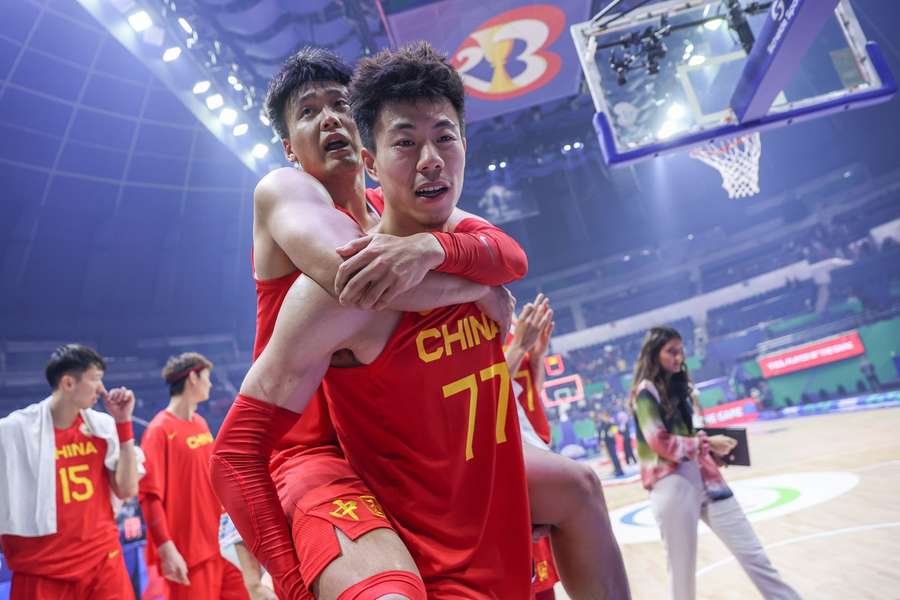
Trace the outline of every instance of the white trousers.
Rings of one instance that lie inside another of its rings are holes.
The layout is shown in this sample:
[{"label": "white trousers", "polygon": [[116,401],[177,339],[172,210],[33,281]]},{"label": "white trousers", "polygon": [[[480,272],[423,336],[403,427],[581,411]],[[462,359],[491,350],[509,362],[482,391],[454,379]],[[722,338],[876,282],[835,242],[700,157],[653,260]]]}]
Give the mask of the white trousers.
[{"label": "white trousers", "polygon": [[689,460],[680,464],[676,472],[657,481],[650,493],[651,508],[660,529],[667,556],[671,598],[675,600],[694,600],[696,591],[696,577],[698,522],[701,518],[729,549],[766,600],[799,600],[799,595],[785,583],[772,565],[735,497],[713,502],[708,501],[697,463]]}]

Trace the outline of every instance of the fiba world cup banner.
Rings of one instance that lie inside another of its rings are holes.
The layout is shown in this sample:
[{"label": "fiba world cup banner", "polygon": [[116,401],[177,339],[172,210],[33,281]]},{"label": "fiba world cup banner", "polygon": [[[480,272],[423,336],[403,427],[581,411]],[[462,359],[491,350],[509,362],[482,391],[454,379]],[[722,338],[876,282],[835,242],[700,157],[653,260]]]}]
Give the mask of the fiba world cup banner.
[{"label": "fiba world cup banner", "polygon": [[759,357],[758,362],[764,377],[769,378],[839,361],[864,354],[865,349],[858,332],[853,331],[848,333],[832,337],[784,351]]},{"label": "fiba world cup banner", "polygon": [[[589,18],[590,0],[558,0],[551,3],[530,2],[521,0],[441,0],[400,12],[385,14],[386,26],[393,43],[397,45],[423,40],[449,55],[452,63],[462,77],[467,93],[466,119],[471,122],[576,94],[582,71],[567,29],[572,25]],[[385,2],[387,8],[393,3]]]}]

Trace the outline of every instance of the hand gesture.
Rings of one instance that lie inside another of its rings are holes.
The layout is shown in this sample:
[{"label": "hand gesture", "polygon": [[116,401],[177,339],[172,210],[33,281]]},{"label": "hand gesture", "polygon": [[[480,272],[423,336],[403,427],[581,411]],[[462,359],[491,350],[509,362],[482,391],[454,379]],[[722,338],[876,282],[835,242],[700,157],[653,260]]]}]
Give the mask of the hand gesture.
[{"label": "hand gesture", "polygon": [[553,311],[549,306],[549,300],[540,292],[533,302],[525,304],[516,322],[511,345],[516,345],[526,351],[532,350],[536,345],[544,332],[552,322]]},{"label": "hand gesture", "polygon": [[188,569],[185,561],[173,542],[170,540],[158,546],[158,552],[160,559],[160,573],[167,579],[180,584],[189,586],[190,582],[188,578]]},{"label": "hand gesture", "polygon": [[345,260],[338,270],[335,281],[335,292],[341,304],[363,309],[383,310],[400,295],[418,285],[429,271],[439,266],[444,261],[445,253],[437,239],[428,232],[405,237],[377,233],[364,236],[336,249]]},{"label": "hand gesture", "polygon": [[123,387],[119,387],[107,392],[103,397],[104,406],[106,410],[114,419],[118,423],[123,423],[131,421],[135,403],[135,397],[133,392],[129,389]]},{"label": "hand gesture", "polygon": [[541,332],[532,350],[532,356],[542,360],[547,355],[551,338],[555,325],[554,321],[552,319],[553,313],[552,308],[549,312],[549,319],[543,330]]}]

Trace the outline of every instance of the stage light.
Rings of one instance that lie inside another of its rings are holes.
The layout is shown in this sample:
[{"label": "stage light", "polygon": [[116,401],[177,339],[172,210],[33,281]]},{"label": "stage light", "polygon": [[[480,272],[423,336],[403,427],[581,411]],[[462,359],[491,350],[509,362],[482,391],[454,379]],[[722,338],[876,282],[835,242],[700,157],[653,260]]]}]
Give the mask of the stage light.
[{"label": "stage light", "polygon": [[165,62],[171,62],[175,60],[180,56],[182,51],[180,47],[175,46],[167,49],[163,54],[162,59]]},{"label": "stage light", "polygon": [[178,22],[182,29],[189,35],[193,34],[193,29],[187,20],[183,18],[178,18]]},{"label": "stage light", "polygon": [[704,25],[707,29],[711,31],[715,31],[719,29],[724,23],[724,19],[712,19],[714,20],[707,21]]},{"label": "stage light", "polygon": [[501,161],[499,164],[499,168],[504,169],[505,169],[507,165],[506,161]]},{"label": "stage light", "polygon": [[192,90],[194,94],[202,94],[207,92],[210,88],[210,82],[206,80],[200,81],[195,84]]},{"label": "stage light", "polygon": [[672,120],[677,120],[682,118],[686,116],[686,111],[683,105],[678,102],[674,103],[668,108],[667,113],[668,118]]},{"label": "stage light", "polygon": [[565,144],[562,148],[562,152],[565,153],[569,153],[572,149],[572,145],[570,144]]},{"label": "stage light", "polygon": [[223,97],[219,94],[215,94],[206,98],[206,103],[207,107],[211,110],[216,110],[224,105],[224,101]]},{"label": "stage light", "polygon": [[128,22],[136,32],[143,32],[153,25],[152,19],[146,11],[141,10],[132,14],[128,18]]},{"label": "stage light", "polygon": [[667,120],[660,129],[657,134],[657,137],[661,140],[665,140],[670,138],[679,132],[684,131],[687,127],[683,122]]},{"label": "stage light", "polygon": [[706,57],[703,55],[692,55],[689,60],[689,65],[693,67],[701,65],[706,62]]},{"label": "stage light", "polygon": [[255,145],[252,151],[252,154],[255,158],[260,159],[264,158],[268,154],[269,148],[265,145],[260,143]]},{"label": "stage light", "polygon": [[572,145],[573,149],[578,150],[582,149],[585,146],[579,141],[577,141]]},{"label": "stage light", "polygon": [[244,135],[248,132],[249,128],[248,124],[242,123],[235,126],[233,130],[233,135],[240,136]]},{"label": "stage light", "polygon": [[260,121],[263,125],[267,127],[271,126],[271,123],[267,116],[261,112],[259,117]]},{"label": "stage light", "polygon": [[497,169],[497,165],[494,163],[490,163],[487,168],[488,168],[488,171],[492,172],[496,170]]},{"label": "stage light", "polygon": [[224,108],[219,115],[219,120],[224,124],[229,126],[233,125],[236,121],[237,117],[237,113],[234,109],[228,108]]}]

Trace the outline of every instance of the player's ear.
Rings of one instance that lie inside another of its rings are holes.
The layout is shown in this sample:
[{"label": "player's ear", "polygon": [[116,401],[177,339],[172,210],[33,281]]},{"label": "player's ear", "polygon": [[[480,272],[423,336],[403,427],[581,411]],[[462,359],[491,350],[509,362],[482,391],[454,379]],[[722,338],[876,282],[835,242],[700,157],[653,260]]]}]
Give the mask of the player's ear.
[{"label": "player's ear", "polygon": [[364,163],[367,174],[373,180],[377,182],[379,181],[377,167],[375,163],[375,155],[366,148],[364,146],[361,150],[361,157]]},{"label": "player's ear", "polygon": [[293,151],[290,139],[282,139],[282,143],[286,158],[289,162],[294,163],[299,163],[297,158]]}]

